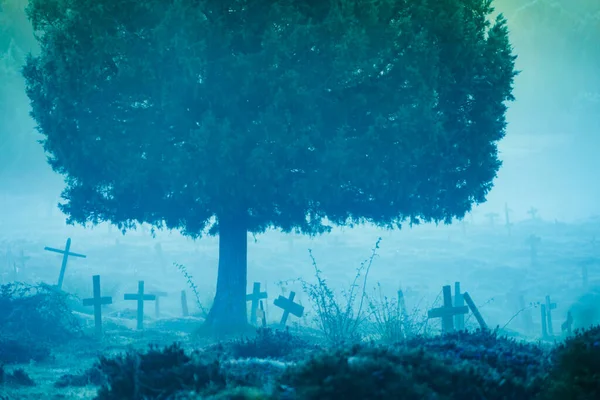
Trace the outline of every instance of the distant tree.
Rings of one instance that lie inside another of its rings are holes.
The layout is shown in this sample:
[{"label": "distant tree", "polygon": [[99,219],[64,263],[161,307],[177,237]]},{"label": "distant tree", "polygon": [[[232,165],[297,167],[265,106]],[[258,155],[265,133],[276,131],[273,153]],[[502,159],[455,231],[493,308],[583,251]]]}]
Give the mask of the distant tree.
[{"label": "distant tree", "polygon": [[191,237],[220,234],[217,291],[206,324],[217,332],[236,330],[246,323],[247,235],[273,227],[312,235],[327,231],[326,221],[339,225],[368,222],[383,226],[400,226],[401,222],[445,221],[464,216],[473,203],[483,203],[500,166],[496,143],[504,136],[506,101],[511,100],[514,60],[503,17],[489,24],[490,2],[479,0],[408,1],[390,0],[279,0],[31,0],[29,14],[41,46],[41,55],[29,58],[23,71],[32,108],[52,168],[67,178],[62,207],[70,223],[86,224],[110,221],[127,230],[142,222],[177,230]]}]

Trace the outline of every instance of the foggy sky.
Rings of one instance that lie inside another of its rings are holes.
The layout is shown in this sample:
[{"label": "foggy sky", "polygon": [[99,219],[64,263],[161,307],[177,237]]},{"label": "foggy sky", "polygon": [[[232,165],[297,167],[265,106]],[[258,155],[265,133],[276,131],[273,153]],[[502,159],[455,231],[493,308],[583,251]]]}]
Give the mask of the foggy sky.
[{"label": "foggy sky", "polygon": [[[521,73],[515,80],[515,102],[509,104],[507,136],[499,145],[500,157],[504,162],[487,203],[479,207],[478,213],[501,212],[506,201],[514,211],[514,220],[523,219],[529,207],[536,206],[544,219],[567,221],[600,214],[600,0],[535,0],[527,2],[520,0],[499,0],[495,3],[498,11],[503,12],[508,19],[511,37],[518,58],[516,64]],[[41,137],[34,129],[34,123],[28,115],[29,103],[24,91],[23,80],[10,64],[5,55],[13,30],[3,30],[8,12],[6,6],[0,19],[0,198],[14,194],[39,196],[44,200],[52,201],[57,198],[62,186],[62,178],[53,173],[45,162],[45,155],[37,142]],[[19,41],[27,52],[35,49],[35,42],[27,34],[26,19],[20,15]],[[0,0],[7,3],[24,5],[23,0]]]}]

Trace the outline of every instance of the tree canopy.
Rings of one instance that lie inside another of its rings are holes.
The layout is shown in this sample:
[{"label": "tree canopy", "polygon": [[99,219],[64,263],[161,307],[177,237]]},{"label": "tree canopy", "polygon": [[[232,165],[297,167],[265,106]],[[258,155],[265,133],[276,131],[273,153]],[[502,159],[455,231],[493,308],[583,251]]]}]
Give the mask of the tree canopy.
[{"label": "tree canopy", "polygon": [[24,72],[33,113],[53,168],[66,177],[64,212],[76,223],[111,221],[126,228],[138,221],[180,230],[194,237],[211,225],[212,217],[245,215],[249,232],[260,232],[271,226],[310,233],[322,232],[324,217],[336,224],[366,221],[381,225],[425,221],[447,221],[468,211],[473,203],[483,202],[500,165],[495,144],[504,136],[506,101],[511,100],[514,60],[503,17],[490,24],[487,18],[492,10],[490,2],[479,0],[409,1],[387,0],[302,1],[230,0],[120,0],[30,0],[29,14],[41,46],[41,55],[29,57]]}]

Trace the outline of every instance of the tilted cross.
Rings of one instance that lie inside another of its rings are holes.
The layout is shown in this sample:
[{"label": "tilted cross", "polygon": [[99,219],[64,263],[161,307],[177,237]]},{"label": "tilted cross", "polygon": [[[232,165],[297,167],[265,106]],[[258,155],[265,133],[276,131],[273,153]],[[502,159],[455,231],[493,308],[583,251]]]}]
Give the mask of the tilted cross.
[{"label": "tilted cross", "polygon": [[467,314],[469,310],[467,306],[457,307],[453,307],[452,302],[451,286],[447,285],[443,287],[443,306],[438,308],[433,309],[428,311],[428,318],[441,318],[442,322],[442,333],[449,333],[454,331],[454,316],[461,314]]},{"label": "tilted cross", "polygon": [[151,301],[156,300],[156,296],[152,294],[144,294],[144,281],[138,281],[138,292],[134,294],[124,294],[124,300],[137,300],[137,330],[143,330],[144,308],[144,301]]},{"label": "tilted cross", "polygon": [[57,286],[59,290],[62,289],[63,282],[69,256],[77,257],[82,258],[86,258],[86,255],[70,252],[71,242],[71,238],[67,238],[66,245],[64,250],[57,249],[48,247],[45,247],[44,250],[58,253],[63,255],[62,263]]},{"label": "tilted cross", "polygon": [[246,301],[251,301],[251,316],[250,318],[251,324],[256,325],[257,321],[257,308],[258,310],[260,300],[267,298],[267,292],[260,292],[260,282],[254,282],[253,287],[253,292],[246,295]]},{"label": "tilted cross", "polygon": [[96,336],[98,337],[102,337],[102,319],[101,306],[104,305],[112,304],[112,297],[101,297],[100,276],[95,274],[93,277],[93,298],[83,299],[83,306],[94,306],[94,313]]},{"label": "tilted cross", "polygon": [[293,301],[295,297],[295,292],[291,290],[289,297],[287,298],[280,296],[274,301],[274,305],[284,310],[280,324],[285,327],[289,314],[291,314],[299,318],[302,317],[304,311],[304,307],[297,303]]}]

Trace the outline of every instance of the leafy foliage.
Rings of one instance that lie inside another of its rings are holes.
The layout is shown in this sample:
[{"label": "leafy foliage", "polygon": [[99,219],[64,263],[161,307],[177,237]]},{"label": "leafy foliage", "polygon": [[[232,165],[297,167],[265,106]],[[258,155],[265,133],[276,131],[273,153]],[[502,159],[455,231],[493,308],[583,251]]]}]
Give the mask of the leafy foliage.
[{"label": "leafy foliage", "polygon": [[260,232],[270,226],[313,233],[323,231],[323,217],[336,224],[366,221],[388,226],[403,221],[448,221],[467,212],[473,202],[483,202],[499,167],[496,142],[504,136],[506,101],[511,99],[514,65],[504,19],[486,20],[492,9],[487,1],[459,0],[440,2],[415,2],[347,0],[305,4],[293,1],[152,1],[32,0],[28,11],[42,48],[40,56],[29,58],[24,71],[32,109],[53,169],[67,177],[64,211],[74,223],[108,220],[127,228],[136,222],[165,225],[195,237],[212,225],[212,217],[239,216],[249,232]]},{"label": "leafy foliage", "polygon": [[7,363],[29,362],[31,359],[40,360],[49,356],[48,347],[52,344],[62,344],[68,339],[81,336],[81,327],[79,321],[72,313],[68,303],[69,295],[45,284],[31,285],[20,283],[11,283],[0,286],[0,362]]},{"label": "leafy foliage", "polygon": [[225,382],[220,372],[219,362],[207,363],[196,363],[179,345],[175,344],[163,349],[152,347],[145,353],[132,352],[112,358],[101,357],[98,367],[107,379],[98,392],[97,400],[129,399],[134,400],[148,399],[169,398],[180,391],[193,391],[200,394],[208,388],[224,387]]},{"label": "leafy foliage", "polygon": [[577,331],[574,336],[569,338],[563,343],[558,346],[553,355],[554,363],[543,399],[552,400],[567,399],[580,400],[596,399],[600,397],[600,326],[596,326],[587,330]]}]

